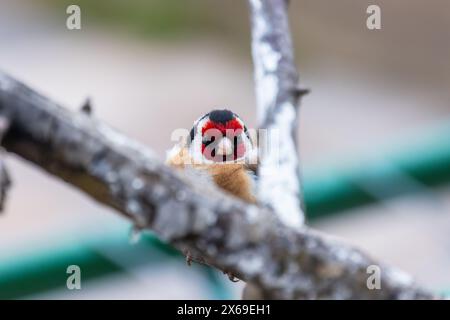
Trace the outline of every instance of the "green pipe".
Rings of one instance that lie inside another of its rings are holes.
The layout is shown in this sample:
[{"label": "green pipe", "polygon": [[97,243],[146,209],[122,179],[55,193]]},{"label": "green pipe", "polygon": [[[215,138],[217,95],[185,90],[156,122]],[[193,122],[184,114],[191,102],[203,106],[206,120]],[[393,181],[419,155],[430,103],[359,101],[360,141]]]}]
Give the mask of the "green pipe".
[{"label": "green pipe", "polygon": [[87,280],[121,271],[121,268],[115,265],[110,261],[88,247],[80,246],[54,252],[44,252],[32,257],[20,258],[15,261],[0,264],[0,299],[15,299],[40,292],[63,287],[66,283],[67,275],[66,270],[69,265],[75,264],[81,267],[82,273],[83,285],[84,287],[84,280]]},{"label": "green pipe", "polygon": [[[63,243],[56,247],[41,249],[35,253],[29,252],[23,253],[18,257],[0,258],[0,299],[17,299],[31,297],[36,294],[54,289],[65,289],[68,274],[66,272],[68,266],[73,265],[79,266],[81,270],[82,290],[88,290],[94,285],[90,280],[117,273],[122,273],[126,276],[127,269],[145,265],[161,266],[174,261],[180,262],[184,259],[180,253],[171,247],[163,243],[150,233],[142,234],[141,239],[138,243],[130,245],[126,231],[122,228],[117,230],[112,236],[99,240],[89,240],[79,244],[71,244]],[[189,271],[203,273],[204,281],[213,298],[218,299],[230,298],[230,294],[224,285],[224,279],[220,278],[217,271],[195,263]]]},{"label": "green pipe", "polygon": [[450,125],[446,124],[430,133],[412,139],[415,145],[399,147],[402,151],[397,150],[383,155],[377,154],[370,159],[355,160],[345,168],[334,169],[304,170],[309,173],[304,177],[304,196],[306,205],[307,217],[311,220],[335,214],[347,209],[405,195],[425,192],[431,194],[432,188],[450,183]]}]

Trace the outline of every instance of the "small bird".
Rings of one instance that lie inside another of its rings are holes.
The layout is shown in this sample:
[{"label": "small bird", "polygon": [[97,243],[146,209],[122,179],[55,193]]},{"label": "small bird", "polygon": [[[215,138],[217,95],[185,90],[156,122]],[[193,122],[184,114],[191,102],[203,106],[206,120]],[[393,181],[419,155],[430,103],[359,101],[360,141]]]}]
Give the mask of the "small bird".
[{"label": "small bird", "polygon": [[[257,157],[257,149],[246,126],[239,116],[228,110],[214,110],[204,115],[195,121],[187,140],[175,145],[168,154],[167,164],[178,169],[192,168],[206,174],[213,179],[216,185],[225,191],[249,203],[256,203],[254,180],[256,179]],[[185,251],[186,263],[191,266],[192,257],[189,251]],[[238,281],[231,272],[224,271],[232,282]]]},{"label": "small bird", "polygon": [[255,203],[254,186],[255,173],[257,162],[257,149],[250,136],[248,129],[238,115],[228,110],[213,110],[196,120],[186,141],[173,147],[167,158],[167,165],[182,169],[189,167],[207,173],[220,188],[233,195],[249,203]]}]

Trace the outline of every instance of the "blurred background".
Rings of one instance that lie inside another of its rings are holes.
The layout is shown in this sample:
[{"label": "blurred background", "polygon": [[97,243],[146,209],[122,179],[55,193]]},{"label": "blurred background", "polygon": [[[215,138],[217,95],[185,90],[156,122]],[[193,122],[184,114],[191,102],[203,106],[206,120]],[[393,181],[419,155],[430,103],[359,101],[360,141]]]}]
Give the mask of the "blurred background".
[{"label": "blurred background", "polygon": [[[313,91],[302,100],[299,138],[309,224],[364,249],[376,257],[407,271],[426,287],[441,293],[450,292],[450,35],[450,2],[446,0],[376,0],[290,0],[290,20],[302,85]],[[171,146],[170,135],[174,128],[190,128],[195,119],[213,108],[226,107],[238,113],[251,128],[255,125],[255,101],[247,1],[191,0],[76,1],[56,0],[0,0],[0,69],[8,73],[70,109],[77,110],[90,96],[95,116],[157,151],[163,159]],[[225,275],[202,266],[186,267],[184,258],[148,233],[130,242],[130,224],[116,213],[95,203],[79,192],[11,154],[7,161],[13,181],[5,212],[0,216],[0,298],[97,299],[196,299],[239,298],[243,283],[230,283]],[[366,28],[366,8],[371,4],[379,4],[382,15],[382,30],[371,31]],[[82,291],[66,289],[66,267],[72,264],[80,265],[82,274]],[[81,6],[82,30],[68,30],[66,9],[71,3]]]}]

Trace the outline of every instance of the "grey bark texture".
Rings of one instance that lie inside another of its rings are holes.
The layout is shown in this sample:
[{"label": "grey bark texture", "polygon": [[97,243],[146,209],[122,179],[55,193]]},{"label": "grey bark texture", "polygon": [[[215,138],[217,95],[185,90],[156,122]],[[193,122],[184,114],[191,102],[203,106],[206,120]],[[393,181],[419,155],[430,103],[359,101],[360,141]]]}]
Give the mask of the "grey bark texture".
[{"label": "grey bark texture", "polygon": [[3,159],[0,159],[0,212],[4,210],[7,194],[11,185],[11,181]]},{"label": "grey bark texture", "polygon": [[[8,120],[10,124],[0,144],[9,152],[14,153],[82,191],[99,202],[114,209],[128,217],[138,228],[151,230],[162,239],[182,251],[188,250],[196,259],[258,286],[260,298],[297,299],[314,299],[318,298],[341,299],[424,299],[433,298],[432,294],[420,288],[404,273],[379,263],[358,250],[305,227],[298,229],[291,228],[282,223],[271,209],[248,204],[220,192],[212,183],[199,181],[194,175],[178,173],[163,164],[153,152],[121,134],[84,112],[73,113],[63,108],[7,75],[0,73],[0,116]],[[369,290],[367,286],[367,269],[368,265],[378,265],[381,269],[381,290]]]},{"label": "grey bark texture", "polygon": [[[4,208],[6,200],[7,194],[11,185],[11,181],[9,175],[6,165],[4,161],[3,153],[1,154],[0,155],[0,212],[2,212]],[[10,124],[9,120],[3,117],[0,117],[0,141],[3,137],[3,136],[8,129]]]},{"label": "grey bark texture", "polygon": [[300,169],[297,146],[298,108],[299,99],[302,92],[299,88],[298,81],[299,77],[295,66],[287,13],[287,4],[285,0],[249,0],[251,18],[252,40],[252,52],[255,70],[254,76],[255,80],[259,128],[265,131],[260,131],[258,181],[258,197],[261,202],[271,207],[277,214],[282,222],[293,228],[301,228],[304,222],[304,215],[301,202],[302,192],[300,181]]}]

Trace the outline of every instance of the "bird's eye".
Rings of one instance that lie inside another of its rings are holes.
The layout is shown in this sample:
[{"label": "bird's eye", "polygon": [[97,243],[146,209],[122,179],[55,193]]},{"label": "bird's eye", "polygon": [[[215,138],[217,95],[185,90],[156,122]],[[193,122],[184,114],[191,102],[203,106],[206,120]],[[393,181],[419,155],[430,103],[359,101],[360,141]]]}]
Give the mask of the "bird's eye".
[{"label": "bird's eye", "polygon": [[214,136],[204,136],[202,140],[202,143],[206,146],[207,146],[213,142],[214,142],[215,138]]},{"label": "bird's eye", "polygon": [[242,139],[241,135],[236,135],[238,136],[235,136],[233,140],[234,144],[234,148],[238,148],[237,147],[241,142],[242,144]]}]

